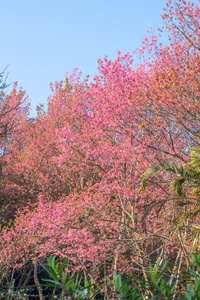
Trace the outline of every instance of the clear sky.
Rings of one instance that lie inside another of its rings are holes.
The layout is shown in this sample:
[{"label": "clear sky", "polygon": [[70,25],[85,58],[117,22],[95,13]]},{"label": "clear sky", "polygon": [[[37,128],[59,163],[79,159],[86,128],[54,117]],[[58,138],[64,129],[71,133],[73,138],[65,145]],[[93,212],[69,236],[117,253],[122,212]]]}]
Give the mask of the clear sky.
[{"label": "clear sky", "polygon": [[119,50],[124,54],[128,52],[132,53],[137,48],[141,46],[141,42],[144,37],[148,35],[147,30],[152,26],[154,30],[162,26],[162,20],[160,16],[163,12],[166,1],[162,0],[56,0],[5,0],[1,1],[0,12],[0,20],[1,44],[0,51],[1,55],[0,66],[0,72],[8,65],[8,76],[7,83],[18,81],[19,86],[22,86],[31,100],[32,111],[31,115],[35,117],[35,109],[38,104],[42,103],[46,106],[46,101],[50,93],[49,83],[57,81],[64,80],[66,71],[71,72],[75,67],[83,72],[82,79],[88,74],[92,79],[97,73],[97,58],[103,58],[106,54],[110,60],[114,60]]}]

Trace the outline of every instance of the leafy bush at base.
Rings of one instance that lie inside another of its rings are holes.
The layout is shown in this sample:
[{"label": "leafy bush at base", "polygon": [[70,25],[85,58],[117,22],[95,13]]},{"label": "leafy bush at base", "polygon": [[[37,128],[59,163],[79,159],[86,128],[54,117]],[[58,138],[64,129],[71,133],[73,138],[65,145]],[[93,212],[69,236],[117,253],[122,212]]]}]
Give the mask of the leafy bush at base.
[{"label": "leafy bush at base", "polygon": [[[200,256],[192,255],[193,267],[188,269],[185,274],[171,274],[169,277],[170,271],[166,262],[159,268],[159,262],[153,267],[149,263],[149,269],[144,271],[146,276],[140,276],[133,275],[125,279],[119,274],[113,273],[113,279],[107,279],[107,283],[98,283],[94,284],[92,279],[88,280],[86,276],[81,276],[82,270],[70,276],[65,271],[66,260],[61,264],[55,262],[55,257],[49,257],[47,260],[48,267],[47,268],[39,262],[49,275],[49,279],[42,279],[41,287],[56,288],[58,293],[51,299],[69,299],[73,300],[77,299],[79,300],[88,299],[116,299],[145,300],[152,300],[156,299],[161,300],[170,300],[174,299],[185,300],[200,300]],[[110,298],[105,294],[109,294],[111,298]],[[137,284],[133,282],[134,278]]]}]

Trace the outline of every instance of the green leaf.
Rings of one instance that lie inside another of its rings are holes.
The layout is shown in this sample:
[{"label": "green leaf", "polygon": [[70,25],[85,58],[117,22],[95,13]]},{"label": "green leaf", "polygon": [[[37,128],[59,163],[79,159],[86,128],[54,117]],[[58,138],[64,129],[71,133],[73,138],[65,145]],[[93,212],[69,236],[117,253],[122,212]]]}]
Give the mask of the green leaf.
[{"label": "green leaf", "polygon": [[50,275],[48,276],[51,276],[51,272],[38,260],[37,262],[41,265],[44,270]]},{"label": "green leaf", "polygon": [[63,270],[65,266],[69,260],[67,257],[59,268],[58,270],[58,274],[60,274]]},{"label": "green leaf", "polygon": [[63,284],[57,281],[49,279],[41,279],[44,281],[49,282],[61,287],[62,289],[64,287]]}]

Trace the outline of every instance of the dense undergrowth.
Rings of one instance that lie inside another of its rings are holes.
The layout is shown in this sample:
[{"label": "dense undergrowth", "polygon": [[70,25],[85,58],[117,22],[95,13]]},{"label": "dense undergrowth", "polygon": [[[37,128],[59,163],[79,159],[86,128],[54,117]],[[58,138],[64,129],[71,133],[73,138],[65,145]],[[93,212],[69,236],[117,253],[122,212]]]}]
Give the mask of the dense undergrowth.
[{"label": "dense undergrowth", "polygon": [[182,272],[172,272],[165,262],[162,266],[159,260],[153,268],[149,263],[149,268],[144,270],[146,277],[140,276],[135,274],[127,278],[113,272],[112,278],[107,278],[100,282],[94,283],[92,279],[88,279],[85,270],[79,270],[78,272],[66,271],[66,266],[68,259],[61,263],[60,264],[56,262],[56,256],[47,258],[47,268],[40,262],[38,262],[46,272],[48,274],[48,278],[39,280],[37,284],[38,295],[34,286],[27,287],[26,290],[15,291],[14,285],[1,290],[1,298],[12,299],[56,299],[65,300],[69,299],[74,300],[101,299],[105,299],[105,294],[108,299],[153,300],[153,299],[166,300],[170,300],[174,299],[185,300],[200,300],[200,258],[196,255],[192,255],[192,259],[193,263],[192,268],[187,268]]}]

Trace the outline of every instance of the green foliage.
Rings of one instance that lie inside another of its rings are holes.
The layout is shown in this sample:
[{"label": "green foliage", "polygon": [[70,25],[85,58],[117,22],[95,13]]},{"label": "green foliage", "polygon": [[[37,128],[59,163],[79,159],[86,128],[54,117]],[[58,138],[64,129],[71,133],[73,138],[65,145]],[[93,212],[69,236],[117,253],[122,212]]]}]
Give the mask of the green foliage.
[{"label": "green foliage", "polygon": [[[113,272],[113,280],[107,280],[107,284],[103,286],[102,284],[94,284],[92,279],[88,280],[87,277],[82,275],[83,269],[70,275],[65,271],[66,264],[70,261],[66,259],[61,263],[56,263],[56,256],[47,258],[47,268],[40,262],[40,264],[49,276],[49,279],[43,279],[46,283],[41,285],[47,289],[52,288],[57,289],[57,294],[47,299],[74,300],[105,299],[101,293],[104,288],[111,290],[112,299],[127,300],[142,300],[146,299],[151,300],[200,300],[200,256],[191,254],[193,266],[186,273],[179,276],[175,274],[172,276],[166,262],[161,266],[159,264],[159,260],[154,267],[150,262],[148,270],[143,268],[146,275],[145,278],[140,276],[132,275],[125,279],[119,274]],[[26,291],[16,291],[13,283],[12,286],[7,289],[1,290],[0,295],[2,299],[29,299],[30,289]]]},{"label": "green foliage", "polygon": [[154,296],[150,299],[154,299],[167,300],[174,299],[174,293],[173,293],[176,286],[176,281],[173,275],[170,279],[165,279],[164,274],[167,268],[167,262],[165,262],[160,271],[159,268],[159,260],[156,265],[153,268],[150,262],[149,267],[149,271],[145,270],[145,272],[148,278],[148,281],[142,278],[139,279],[144,282],[143,288],[144,288],[154,294]]},{"label": "green foliage", "polygon": [[[111,289],[116,296],[112,297],[112,299],[121,299],[140,300],[147,299],[152,300],[156,299],[161,300],[170,300],[174,299],[178,300],[200,300],[200,256],[192,255],[193,267],[188,269],[187,274],[181,277],[182,281],[184,280],[184,285],[181,286],[182,292],[178,288],[179,278],[177,274],[169,276],[170,272],[166,262],[160,267],[158,261],[154,267],[149,263],[149,270],[144,269],[145,272],[148,279],[133,275],[124,280],[123,280],[121,275],[113,272],[113,281],[108,280],[108,284],[106,287]],[[49,287],[57,287],[64,291],[62,294],[64,298],[60,298],[60,294],[52,299],[76,299],[80,300],[87,299],[100,299],[98,295],[102,289],[102,285],[95,286],[92,280],[87,280],[86,276],[82,277],[79,272],[68,278],[64,270],[68,259],[67,259],[60,265],[55,263],[55,256],[47,259],[48,268],[45,267],[40,263],[49,275],[50,279],[45,279],[45,281],[49,283],[43,285]],[[134,287],[134,283],[131,279],[137,279],[137,287]]]},{"label": "green foliage", "polygon": [[[144,177],[143,175],[142,190],[144,194],[146,187],[146,182],[154,176],[161,172],[168,173],[173,176],[170,184],[170,188],[172,189],[174,194],[174,198],[179,206],[184,206],[188,203],[193,203],[193,208],[189,211],[181,211],[181,218],[179,224],[177,225],[177,229],[180,233],[180,229],[184,228],[185,221],[191,216],[195,216],[199,214],[200,210],[200,148],[192,149],[189,144],[190,154],[190,161],[179,166],[165,162],[159,162],[159,165],[153,166],[146,170]],[[188,232],[188,238],[191,243],[192,241],[192,251],[198,251],[198,244],[200,240],[200,226],[197,224],[193,224]],[[177,215],[174,215],[177,222],[180,215],[178,211]],[[184,198],[184,201],[180,200]]]},{"label": "green foliage", "polygon": [[[84,279],[80,274],[81,271],[79,272],[74,273],[72,276],[68,276],[67,272],[64,271],[66,265],[69,260],[68,258],[64,260],[64,261],[60,266],[59,263],[55,264],[55,262],[56,256],[51,257],[47,258],[48,269],[40,262],[39,261],[40,264],[48,274],[50,278],[51,279],[44,279],[42,280],[48,282],[42,286],[49,287],[57,287],[61,290],[63,295],[67,295],[69,297],[66,299],[75,299],[79,300],[86,299],[92,299],[99,293],[100,289],[101,288],[98,288],[93,291],[92,290],[93,286],[94,286],[92,278],[88,281],[85,275]],[[54,299],[56,299],[55,296]],[[61,298],[56,298],[59,299]]]},{"label": "green foliage", "polygon": [[186,287],[186,294],[184,299],[191,300],[200,300],[200,277],[199,273],[200,269],[200,257],[192,255],[191,254],[193,261],[193,270],[191,269],[189,269],[189,273],[191,278],[193,279],[192,283],[188,284]]},{"label": "green foliage", "polygon": [[146,189],[146,184],[149,179],[154,176],[161,172],[168,173],[176,177],[171,181],[170,187],[174,190],[174,195],[178,197],[186,197],[186,194],[184,190],[183,184],[186,183],[190,183],[191,189],[191,194],[194,195],[199,195],[200,191],[200,149],[192,149],[189,144],[190,154],[190,161],[179,166],[165,162],[159,162],[159,165],[157,165],[153,166],[146,170],[145,175],[143,178],[142,187],[142,192],[144,193]]},{"label": "green foliage", "polygon": [[123,299],[138,300],[142,300],[143,298],[138,293],[138,289],[132,287],[129,283],[133,277],[133,276],[128,277],[126,280],[122,281],[121,275],[117,275],[114,271],[113,273],[114,277],[113,284],[115,289],[117,293],[117,299]]}]

